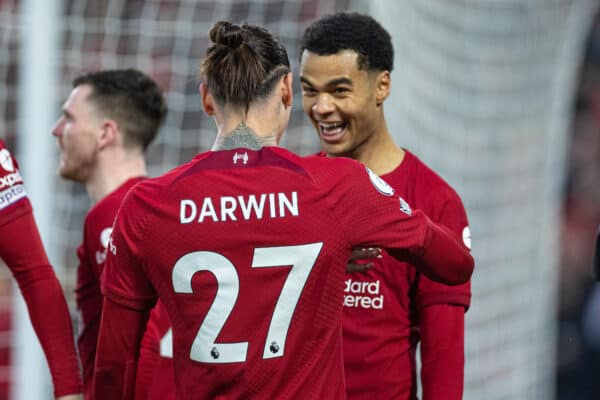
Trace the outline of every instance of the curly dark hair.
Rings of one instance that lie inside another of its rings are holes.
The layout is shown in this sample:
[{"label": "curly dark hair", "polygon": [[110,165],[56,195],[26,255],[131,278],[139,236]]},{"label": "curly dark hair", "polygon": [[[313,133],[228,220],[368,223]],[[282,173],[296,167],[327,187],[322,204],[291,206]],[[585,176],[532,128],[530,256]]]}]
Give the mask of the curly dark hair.
[{"label": "curly dark hair", "polygon": [[246,24],[238,25],[225,21],[219,21],[214,25],[209,34],[212,44],[207,50],[206,55],[200,64],[199,71],[200,78],[218,103],[223,104],[228,104],[238,107],[243,107],[247,110],[252,102],[266,98],[280,78],[291,70],[287,52],[280,41],[265,29],[257,26]]},{"label": "curly dark hair", "polygon": [[162,93],[155,81],[138,70],[132,69],[120,69],[118,70],[103,70],[84,74],[77,77],[73,80],[73,88],[83,85],[88,85],[93,89],[88,98],[97,108],[99,112],[107,117],[116,121],[123,133],[125,146],[141,146],[144,151],[154,139],[167,114],[167,106]]},{"label": "curly dark hair", "polygon": [[324,16],[308,26],[304,32],[301,43],[301,54],[306,50],[319,55],[331,55],[343,50],[352,50],[358,54],[358,69],[365,70],[392,71],[393,67],[394,51],[390,35],[377,21],[370,16],[353,12],[340,12],[330,15]]}]

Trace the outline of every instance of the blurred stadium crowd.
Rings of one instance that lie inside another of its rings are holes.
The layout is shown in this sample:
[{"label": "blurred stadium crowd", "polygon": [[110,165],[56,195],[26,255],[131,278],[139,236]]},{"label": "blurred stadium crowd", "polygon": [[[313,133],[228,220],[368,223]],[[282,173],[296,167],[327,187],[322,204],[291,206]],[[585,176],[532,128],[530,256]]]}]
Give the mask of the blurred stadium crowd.
[{"label": "blurred stadium crowd", "polygon": [[569,170],[565,184],[565,197],[563,213],[561,266],[559,291],[560,295],[558,354],[558,400],[584,400],[599,399],[600,383],[597,375],[600,368],[600,284],[593,281],[591,273],[591,264],[595,233],[600,221],[600,16],[597,16],[588,40],[585,61],[580,70],[580,82],[574,105],[574,113],[572,122]]}]

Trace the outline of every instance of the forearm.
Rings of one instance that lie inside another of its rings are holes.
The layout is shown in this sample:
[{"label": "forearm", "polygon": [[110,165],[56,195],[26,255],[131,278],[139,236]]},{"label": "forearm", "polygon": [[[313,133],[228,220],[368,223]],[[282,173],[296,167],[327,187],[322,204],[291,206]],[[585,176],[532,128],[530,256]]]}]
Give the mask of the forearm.
[{"label": "forearm", "polygon": [[[53,382],[55,397],[82,392],[82,388],[79,365],[75,350],[73,330],[66,302],[61,288],[56,278],[51,279],[38,281],[27,288],[21,290],[27,306],[32,324],[47,359]],[[50,265],[45,267],[50,269]]]},{"label": "forearm", "polygon": [[105,298],[96,354],[96,362],[94,372],[93,392],[96,399],[112,399],[133,400],[134,398],[137,363],[140,345],[148,317],[148,312],[142,312],[123,307]]},{"label": "forearm", "polygon": [[424,307],[420,311],[421,353],[422,366],[421,371],[421,380],[423,392],[423,400],[461,400],[463,395],[464,375],[464,307],[450,304],[436,304]]},{"label": "forearm", "polygon": [[14,276],[26,303],[32,325],[40,342],[47,359],[53,380],[55,395],[57,397],[81,392],[81,380],[78,361],[75,349],[72,325],[65,298],[61,287],[52,268],[49,264],[40,239],[33,217],[29,214],[14,220],[0,228],[0,237],[9,238],[16,232],[27,232],[28,241],[20,239],[9,241],[3,239],[1,244],[0,253]]},{"label": "forearm", "polygon": [[151,318],[146,329],[142,342],[139,358],[137,371],[135,397],[136,400],[143,400],[149,398],[151,392],[149,392],[156,374],[160,359],[160,339],[152,323],[152,318]]}]

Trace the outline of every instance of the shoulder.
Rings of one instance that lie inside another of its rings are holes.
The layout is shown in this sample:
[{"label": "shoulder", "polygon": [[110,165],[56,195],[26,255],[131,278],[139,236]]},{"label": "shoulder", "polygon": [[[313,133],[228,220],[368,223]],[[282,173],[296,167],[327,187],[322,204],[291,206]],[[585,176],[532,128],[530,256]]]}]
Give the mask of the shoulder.
[{"label": "shoulder", "polygon": [[410,197],[412,201],[413,206],[422,210],[435,222],[443,225],[450,229],[458,235],[463,237],[466,245],[470,248],[470,232],[468,218],[463,202],[457,192],[439,175],[423,162],[414,155],[407,151],[406,165],[402,166],[408,168],[402,169],[400,166],[395,173],[399,174],[394,177],[397,179],[403,179],[412,192]]},{"label": "shoulder", "polygon": [[289,163],[292,163],[302,170],[304,175],[308,176],[311,181],[318,186],[325,184],[330,185],[348,181],[348,177],[356,175],[358,170],[366,174],[366,168],[360,163],[349,158],[330,158],[321,153],[313,155],[301,156],[290,151],[279,147],[271,147],[268,149]]},{"label": "shoulder", "polygon": [[[454,202],[462,205],[462,201],[460,197],[453,187],[449,183],[430,167],[414,154],[405,149],[406,154],[405,159],[408,174],[407,178],[410,179],[416,192],[426,198],[428,203],[433,204],[438,204],[441,202]],[[401,168],[399,167],[394,173],[400,173]]]},{"label": "shoulder", "polygon": [[86,217],[85,222],[86,228],[101,225],[112,225],[112,224],[117,213],[125,196],[134,184],[133,180],[130,180],[104,197],[91,207]]},{"label": "shoulder", "polygon": [[366,175],[367,169],[364,165],[357,161],[350,158],[342,157],[328,157],[320,154],[302,157],[308,169],[309,167],[316,174],[322,175],[328,178],[341,180],[349,176],[353,176],[358,173]]}]

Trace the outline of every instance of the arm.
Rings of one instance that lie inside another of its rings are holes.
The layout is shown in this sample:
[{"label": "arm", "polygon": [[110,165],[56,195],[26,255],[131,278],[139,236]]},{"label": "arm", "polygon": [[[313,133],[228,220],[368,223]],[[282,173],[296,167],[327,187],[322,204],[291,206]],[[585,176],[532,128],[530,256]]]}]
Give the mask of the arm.
[{"label": "arm", "polygon": [[468,248],[464,246],[452,232],[447,228],[431,221],[424,213],[420,214],[428,221],[424,223],[429,226],[429,234],[426,238],[421,249],[413,252],[413,254],[420,258],[421,271],[432,280],[444,283],[450,285],[455,285],[464,283],[469,280],[474,268],[474,261]]},{"label": "arm", "polygon": [[74,343],[74,339],[70,316],[62,289],[50,264],[45,253],[33,215],[29,212],[0,226],[0,255],[8,266],[16,280],[26,303],[32,324],[41,344],[48,362],[53,381],[55,396],[59,397],[65,395],[81,393],[81,378]]},{"label": "arm", "polygon": [[[464,321],[465,313],[470,304],[470,282],[459,286],[448,286],[433,282],[422,276],[419,280],[415,299],[417,307],[421,337],[421,360],[423,366],[421,370],[421,380],[424,400],[434,400],[442,397],[449,400],[462,400],[464,381]],[[432,193],[429,198],[430,202],[426,207],[432,219],[448,228],[459,237],[463,237],[463,242],[470,247],[470,239],[468,227],[468,219],[462,202],[455,192],[442,187],[439,191]]]},{"label": "arm", "polygon": [[152,387],[155,376],[158,372],[158,368],[160,360],[160,338],[159,328],[157,325],[158,311],[159,303],[152,309],[141,344],[137,373],[136,382],[135,398],[141,400],[150,398],[150,391]]},{"label": "arm", "polygon": [[374,218],[373,230],[363,237],[375,238],[375,242],[371,240],[365,245],[372,245],[383,244],[389,254],[400,261],[415,260],[411,264],[427,277],[433,281],[449,285],[460,285],[469,280],[474,268],[474,261],[467,247],[459,241],[455,234],[447,228],[431,221],[427,215],[419,210],[413,210],[409,219],[397,214],[394,216],[395,211],[383,217],[383,221],[389,220],[379,225]]},{"label": "arm", "polygon": [[381,186],[386,184],[358,163],[352,164],[345,160],[348,168],[336,176],[335,192],[331,190],[328,197],[332,204],[331,209],[341,228],[347,227],[343,235],[348,238],[350,247],[354,248],[361,245],[365,247],[381,247],[393,251],[394,255],[404,261],[408,255],[419,260],[418,269],[432,280],[454,285],[466,282],[473,272],[474,261],[468,249],[453,232],[444,227],[433,222],[421,210],[411,210],[410,206],[390,188],[382,191]]},{"label": "arm", "polygon": [[96,355],[93,384],[94,399],[134,400],[134,396],[137,365],[142,338],[146,327],[150,311],[156,302],[156,293],[143,267],[144,263],[142,247],[145,242],[143,232],[145,219],[139,216],[139,207],[131,197],[133,190],[124,200],[115,221],[101,278],[102,293],[104,297]]},{"label": "arm", "polygon": [[125,307],[105,298],[103,307],[94,373],[93,391],[95,399],[112,399],[133,400],[135,386],[137,362],[141,342],[148,318],[149,311],[140,311]]},{"label": "arm", "polygon": [[461,400],[463,393],[464,367],[464,317],[465,309],[462,305],[440,304],[434,304],[421,308],[420,313],[421,355],[422,366],[421,371],[421,380],[424,400],[444,399],[449,400]]}]

